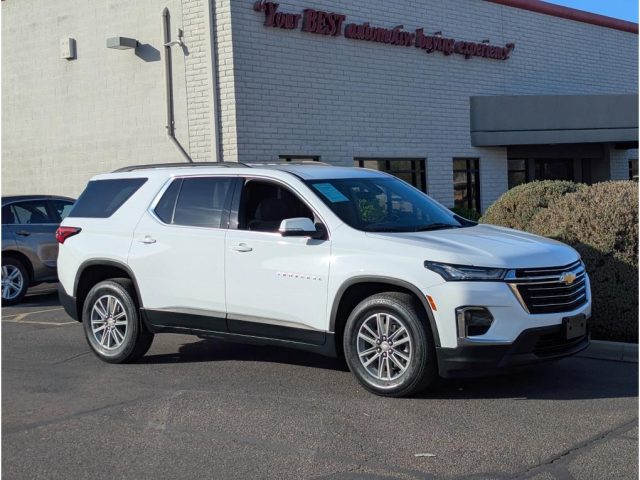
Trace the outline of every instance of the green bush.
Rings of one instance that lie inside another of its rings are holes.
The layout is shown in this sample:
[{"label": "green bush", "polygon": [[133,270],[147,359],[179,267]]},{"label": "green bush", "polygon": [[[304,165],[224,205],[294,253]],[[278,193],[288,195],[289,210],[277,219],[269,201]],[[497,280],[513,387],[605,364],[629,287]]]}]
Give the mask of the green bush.
[{"label": "green bush", "polygon": [[530,232],[554,238],[572,246],[581,254],[590,277],[593,297],[593,317],[591,323],[593,337],[601,339],[638,342],[638,184],[631,181],[611,181],[593,185],[555,199],[546,209],[539,212],[525,229]]},{"label": "green bush", "polygon": [[478,221],[480,219],[481,215],[475,210],[462,207],[454,207],[449,209],[454,213],[466,219],[474,221]]},{"label": "green bush", "polygon": [[565,181],[554,181],[548,180],[528,183],[517,186],[503,194],[493,205],[489,207],[480,221],[484,223],[499,225],[522,230],[527,230],[534,216],[546,208],[555,201],[568,193],[579,191],[587,187],[586,185]]}]

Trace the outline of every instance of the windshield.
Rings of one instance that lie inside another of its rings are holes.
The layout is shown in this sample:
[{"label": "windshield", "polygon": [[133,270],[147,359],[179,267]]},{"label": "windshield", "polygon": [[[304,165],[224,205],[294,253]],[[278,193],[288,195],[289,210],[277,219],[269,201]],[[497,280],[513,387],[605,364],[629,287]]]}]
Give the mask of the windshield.
[{"label": "windshield", "polygon": [[410,185],[396,178],[378,177],[354,178],[327,180],[315,180],[307,182],[329,208],[343,221],[354,228],[369,232],[413,232],[452,228],[460,228],[469,225],[461,219],[457,220],[453,213]]}]

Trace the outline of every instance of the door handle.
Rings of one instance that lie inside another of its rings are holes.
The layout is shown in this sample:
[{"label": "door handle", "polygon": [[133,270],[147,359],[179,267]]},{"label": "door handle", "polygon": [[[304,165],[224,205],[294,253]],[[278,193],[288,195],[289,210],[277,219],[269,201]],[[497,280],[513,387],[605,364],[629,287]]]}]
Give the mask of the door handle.
[{"label": "door handle", "polygon": [[151,244],[156,243],[156,240],[151,237],[152,236],[147,235],[138,241],[144,244]]},{"label": "door handle", "polygon": [[20,230],[22,231],[16,232],[17,235],[25,237],[30,236],[30,232],[24,230]]},{"label": "door handle", "polygon": [[232,246],[232,250],[239,252],[251,252],[253,249],[250,247],[243,243],[240,244]]}]

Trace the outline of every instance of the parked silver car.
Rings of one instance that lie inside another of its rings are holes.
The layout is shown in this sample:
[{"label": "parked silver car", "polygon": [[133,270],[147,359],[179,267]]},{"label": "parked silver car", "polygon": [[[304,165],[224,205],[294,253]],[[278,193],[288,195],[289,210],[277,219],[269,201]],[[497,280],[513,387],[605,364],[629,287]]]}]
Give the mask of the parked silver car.
[{"label": "parked silver car", "polygon": [[74,203],[73,199],[65,197],[40,195],[2,197],[2,305],[12,305],[21,301],[29,287],[40,283],[57,281],[57,271],[56,266],[58,251],[58,245],[55,235],[56,230],[61,221],[69,212]]}]

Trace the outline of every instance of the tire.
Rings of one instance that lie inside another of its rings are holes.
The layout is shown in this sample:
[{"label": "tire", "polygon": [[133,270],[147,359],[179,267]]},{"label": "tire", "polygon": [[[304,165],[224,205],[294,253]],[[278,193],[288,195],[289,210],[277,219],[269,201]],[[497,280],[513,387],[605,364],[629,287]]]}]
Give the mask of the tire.
[{"label": "tire", "polygon": [[[431,385],[437,377],[437,364],[433,337],[427,320],[421,307],[411,295],[397,292],[387,292],[374,295],[364,300],[354,308],[346,323],[344,337],[344,346],[345,358],[350,370],[366,389],[378,395],[392,397],[402,397],[416,394]],[[378,335],[381,329],[384,335]],[[368,341],[361,336],[368,337]]]},{"label": "tire", "polygon": [[24,264],[18,259],[12,257],[2,258],[2,306],[10,306],[20,303],[26,294],[28,289],[30,280],[28,271]]},{"label": "tire", "polygon": [[132,282],[128,279],[110,279],[96,284],[89,292],[84,302],[82,315],[83,327],[88,344],[97,356],[102,360],[109,363],[129,363],[134,362],[143,356],[151,346],[154,335],[144,327],[140,319],[138,305]]}]

